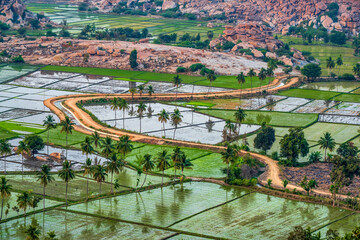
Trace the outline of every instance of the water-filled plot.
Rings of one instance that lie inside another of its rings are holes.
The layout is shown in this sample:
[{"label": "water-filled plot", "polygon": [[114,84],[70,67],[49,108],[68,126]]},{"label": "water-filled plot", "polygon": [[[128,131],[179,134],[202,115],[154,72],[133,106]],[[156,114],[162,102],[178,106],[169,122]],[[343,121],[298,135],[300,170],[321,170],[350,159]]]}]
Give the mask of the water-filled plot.
[{"label": "water-filled plot", "polygon": [[[163,239],[175,234],[174,232],[148,227],[106,219],[100,217],[90,216],[58,210],[53,210],[43,213],[39,213],[27,217],[27,224],[30,224],[35,219],[39,227],[41,233],[46,233],[49,231],[54,231],[58,239],[86,239],[90,240],[101,239],[127,239],[131,240],[136,239]],[[26,236],[21,230],[21,226],[25,223],[24,218],[10,221],[0,225],[0,238],[6,240],[21,240],[26,238]]]},{"label": "water-filled plot", "polygon": [[11,65],[1,66],[0,69],[0,83],[2,83],[26,74],[37,69],[37,67],[36,66],[24,65],[19,65],[13,64],[15,65]]},{"label": "water-filled plot", "polygon": [[54,79],[59,79],[57,80],[68,78],[74,77],[75,76],[80,74],[72,73],[63,72],[47,71],[37,71],[27,75],[30,77],[37,78]]},{"label": "water-filled plot", "polygon": [[352,124],[360,125],[360,117],[354,116],[347,116],[328,114],[320,114],[319,117],[318,121],[320,122],[333,123]]},{"label": "water-filled plot", "polygon": [[301,113],[321,113],[332,107],[338,103],[334,101],[317,100],[315,100],[295,110],[294,112]]},{"label": "water-filled plot", "polygon": [[176,88],[170,91],[173,93],[177,92],[180,93],[206,93],[210,91],[210,92],[214,92],[229,91],[229,89],[221,88],[217,88],[215,87],[211,88],[204,86],[194,85],[184,84],[186,85],[182,85],[178,88]]},{"label": "water-filled plot", "polygon": [[249,191],[240,189],[223,187],[215,184],[197,182],[199,183],[187,183],[155,189],[144,192],[137,192],[116,197],[108,198],[81,204],[74,205],[68,208],[71,210],[102,216],[138,222],[146,224],[151,224],[164,227],[168,226],[187,217],[189,217],[202,211],[247,193]]},{"label": "water-filled plot", "polygon": [[26,109],[32,111],[48,111],[48,108],[44,106],[42,101],[32,100],[21,99],[17,98],[13,98],[2,102],[0,102],[0,106],[3,107],[10,107],[15,108]]},{"label": "water-filled plot", "polygon": [[302,88],[309,89],[326,91],[343,92],[349,92],[355,89],[360,87],[360,82],[352,82],[354,81],[346,82],[340,82],[336,81],[338,82],[320,82],[308,83],[301,87]]},{"label": "water-filled plot", "polygon": [[60,81],[49,85],[48,84],[46,88],[61,90],[70,90],[74,91],[78,89],[83,88],[90,85],[89,83],[84,83],[72,82],[64,80],[65,81]]},{"label": "water-filled plot", "polygon": [[54,83],[58,81],[59,81],[59,79],[49,78],[39,78],[35,77],[25,76],[26,77],[19,78],[11,82],[11,84],[24,86],[29,87],[40,88]]},{"label": "water-filled plot", "polygon": [[326,232],[330,229],[335,230],[333,229],[337,230],[340,235],[340,236],[344,236],[347,233],[349,233],[355,229],[355,227],[360,225],[360,214],[354,214],[337,221],[335,221],[329,225],[325,226],[314,233],[316,233],[321,232],[321,236],[326,236]]},{"label": "water-filled plot", "polygon": [[309,102],[309,100],[301,98],[296,98],[290,97],[286,99],[285,99],[270,105],[263,108],[260,110],[264,110],[269,111],[269,110],[273,111],[290,112],[302,105],[303,105]]},{"label": "water-filled plot", "polygon": [[301,202],[270,196],[259,193],[252,193],[234,201],[210,210],[185,220],[173,226],[176,229],[211,235],[218,237],[237,239],[286,239],[288,233],[296,226],[300,225],[305,228],[310,225],[312,229],[319,228],[344,217],[352,213],[350,211],[313,204]]},{"label": "water-filled plot", "polygon": [[80,85],[82,83],[94,84],[110,80],[110,78],[108,77],[95,76],[89,75],[80,75],[72,77],[66,79],[66,81],[75,82],[79,84]]},{"label": "water-filled plot", "polygon": [[39,111],[24,109],[18,109],[14,108],[16,109],[10,109],[7,111],[1,112],[0,115],[0,120],[3,121],[13,119],[28,117],[34,115],[41,113]]},{"label": "water-filled plot", "polygon": [[357,103],[343,102],[330,109],[326,111],[326,114],[343,115],[357,116],[360,115],[360,103]]},{"label": "water-filled plot", "polygon": [[46,90],[42,89],[31,88],[23,87],[16,87],[14,88],[13,88],[5,90],[7,92],[23,94],[36,94],[41,93]]},{"label": "water-filled plot", "polygon": [[155,93],[164,93],[168,92],[176,87],[171,83],[163,82],[155,82],[151,81],[153,82],[149,82],[145,85],[145,89],[149,86],[151,85],[153,88]]}]

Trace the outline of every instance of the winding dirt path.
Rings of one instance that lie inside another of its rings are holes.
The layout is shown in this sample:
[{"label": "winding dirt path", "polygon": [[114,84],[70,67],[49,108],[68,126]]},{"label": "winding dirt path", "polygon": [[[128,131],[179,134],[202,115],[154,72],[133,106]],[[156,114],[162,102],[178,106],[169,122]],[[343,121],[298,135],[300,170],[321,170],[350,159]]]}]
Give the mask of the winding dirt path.
[{"label": "winding dirt path", "polygon": [[[117,129],[105,127],[93,120],[89,114],[85,112],[76,105],[78,102],[92,99],[120,97],[124,99],[138,101],[142,100],[149,101],[175,101],[175,93],[169,94],[154,94],[151,96],[143,96],[127,94],[79,94],[62,96],[46,99],[43,104],[50,109],[54,113],[62,120],[66,117],[65,113],[54,104],[61,101],[61,106],[69,112],[77,121],[80,125],[74,126],[75,130],[87,134],[92,134],[95,130],[103,137],[109,136],[115,140],[124,135],[128,135],[132,141],[160,145],[172,145],[210,150],[216,152],[222,152],[226,147],[171,139],[164,139],[140,134],[136,133],[132,133]],[[198,100],[216,98],[225,98],[245,96],[260,92],[267,89],[269,93],[275,93],[281,90],[287,89],[299,83],[299,78],[295,77],[285,84],[281,85],[282,78],[277,78],[267,86],[260,87],[252,89],[236,90],[206,93],[181,93],[177,95],[178,99],[185,100]],[[266,156],[252,152],[240,151],[240,155],[244,155],[248,154],[253,157],[263,162],[267,165],[266,170],[259,178],[259,183],[266,186],[268,178],[272,180],[272,187],[283,189],[280,169],[276,161]],[[330,192],[321,190],[313,190],[313,192],[319,195],[331,196]],[[287,188],[291,190],[295,188],[301,192],[301,187],[293,184],[288,184]],[[220,180],[213,180],[202,178],[192,178],[195,180],[207,180],[216,183],[220,183]]]}]

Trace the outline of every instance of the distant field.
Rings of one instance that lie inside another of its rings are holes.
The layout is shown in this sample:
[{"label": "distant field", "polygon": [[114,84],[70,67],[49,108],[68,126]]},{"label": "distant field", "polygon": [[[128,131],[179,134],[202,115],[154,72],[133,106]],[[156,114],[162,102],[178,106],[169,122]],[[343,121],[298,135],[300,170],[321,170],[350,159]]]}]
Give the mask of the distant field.
[{"label": "distant field", "polygon": [[[326,67],[326,59],[331,56],[335,61],[341,54],[344,62],[340,69],[340,75],[346,73],[353,73],[352,70],[353,66],[360,61],[360,57],[355,57],[353,54],[355,49],[344,47],[328,46],[304,45],[292,45],[290,46],[302,51],[307,51],[312,52],[312,54],[315,58],[320,60],[320,65],[322,68],[322,76],[329,76],[328,71]],[[333,72],[338,75],[338,69],[336,65],[336,68],[331,70]]]},{"label": "distant field", "polygon": [[280,92],[278,95],[292,97],[305,98],[312,99],[327,100],[336,96],[340,94],[341,93],[330,91],[324,91],[308,89],[291,89]]},{"label": "distant field", "polygon": [[[251,124],[260,124],[256,122],[256,117],[260,114],[267,116],[271,116],[270,125],[274,126],[295,127],[303,127],[317,121],[318,118],[318,114],[302,114],[296,113],[276,112],[254,111],[245,111],[247,115],[246,120],[242,123]],[[234,113],[236,111],[228,110],[199,110],[199,112],[211,115],[211,116],[218,117],[224,119],[229,119],[235,122]]]}]

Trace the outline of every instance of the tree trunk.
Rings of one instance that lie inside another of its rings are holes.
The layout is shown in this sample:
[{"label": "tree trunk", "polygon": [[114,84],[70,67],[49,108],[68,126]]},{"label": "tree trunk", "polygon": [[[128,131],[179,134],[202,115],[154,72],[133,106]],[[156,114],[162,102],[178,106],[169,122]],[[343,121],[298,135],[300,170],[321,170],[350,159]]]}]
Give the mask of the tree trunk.
[{"label": "tree trunk", "polygon": [[4,197],[2,197],[1,209],[1,213],[0,220],[2,220],[3,212],[3,211]]},{"label": "tree trunk", "polygon": [[229,176],[229,164],[228,162],[227,173],[227,180]]},{"label": "tree trunk", "polygon": [[123,111],[123,129],[125,129],[125,123],[124,125],[125,119],[125,108]]},{"label": "tree trunk", "polygon": [[43,188],[43,211],[45,211],[45,185]]},{"label": "tree trunk", "polygon": [[142,188],[146,181],[147,175],[147,174],[146,172],[143,184],[141,185],[141,189]]},{"label": "tree trunk", "polygon": [[194,93],[194,89],[195,85],[193,85],[192,92],[192,96],[191,94],[192,98],[193,100]]},{"label": "tree trunk", "polygon": [[66,205],[68,205],[68,200],[67,196],[68,188],[68,182],[66,182]]},{"label": "tree trunk", "polygon": [[174,171],[175,169],[174,175],[174,179],[176,179],[176,162],[174,162]]},{"label": "tree trunk", "polygon": [[7,174],[6,169],[6,157],[4,157],[4,174]]},{"label": "tree trunk", "polygon": [[327,162],[327,155],[326,157],[327,148],[325,148],[324,157],[324,161]]},{"label": "tree trunk", "polygon": [[48,131],[47,138],[47,154],[49,154],[49,132],[50,128]]},{"label": "tree trunk", "polygon": [[163,126],[164,136],[166,138],[165,123],[166,122],[163,122]]},{"label": "tree trunk", "polygon": [[175,127],[173,135],[173,139],[175,139],[176,127]]},{"label": "tree trunk", "polygon": [[117,118],[116,113],[116,109],[115,112],[115,128],[117,123],[116,118]]},{"label": "tree trunk", "polygon": [[[88,196],[88,188],[89,184],[89,180],[88,178],[87,181],[87,198],[86,200],[87,202],[89,197]],[[89,174],[88,173],[88,177],[89,179]]]},{"label": "tree trunk", "polygon": [[141,129],[142,131],[141,126],[141,116],[140,119],[140,135],[141,133]]},{"label": "tree trunk", "polygon": [[22,179],[23,181],[24,171],[24,158],[23,153],[21,153],[22,157]]},{"label": "tree trunk", "polygon": [[68,145],[68,133],[66,133],[66,161],[67,159]]},{"label": "tree trunk", "polygon": [[114,193],[113,188],[113,171],[111,174],[111,193]]},{"label": "tree trunk", "polygon": [[242,92],[243,87],[243,83],[241,83],[241,86],[239,100],[239,104],[241,104]]},{"label": "tree trunk", "polygon": [[162,172],[162,182],[161,186],[163,186],[163,182],[164,174],[164,169]]}]

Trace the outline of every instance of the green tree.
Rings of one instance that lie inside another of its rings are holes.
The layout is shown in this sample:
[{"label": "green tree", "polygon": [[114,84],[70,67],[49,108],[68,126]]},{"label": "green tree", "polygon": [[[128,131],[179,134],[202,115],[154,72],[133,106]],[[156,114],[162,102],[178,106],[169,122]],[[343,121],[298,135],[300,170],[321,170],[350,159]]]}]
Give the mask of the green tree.
[{"label": "green tree", "polygon": [[266,153],[272,146],[275,141],[275,132],[274,128],[265,125],[267,124],[263,123],[261,128],[254,140],[254,147],[258,149],[262,149]]},{"label": "green tree", "polygon": [[42,164],[40,171],[37,172],[37,181],[40,181],[40,183],[43,187],[43,211],[45,211],[45,190],[47,185],[55,180],[53,176],[50,174],[51,170],[51,168],[49,165],[45,164],[43,166]]},{"label": "green tree", "polygon": [[174,127],[173,139],[175,139],[175,134],[179,124],[183,121],[182,120],[183,117],[179,109],[177,107],[171,115],[171,123]]},{"label": "green tree", "polygon": [[124,135],[120,137],[118,143],[117,141],[116,147],[115,147],[117,151],[121,154],[121,159],[124,160],[125,160],[127,154],[129,154],[134,148],[134,147],[130,138],[128,135]]},{"label": "green tree", "polygon": [[132,69],[136,69],[137,65],[138,67],[137,58],[137,52],[135,49],[131,51],[129,59],[129,62]]},{"label": "green tree", "polygon": [[17,198],[17,202],[19,209],[23,209],[24,213],[24,217],[26,217],[26,212],[27,208],[31,205],[32,198],[29,192],[22,192],[24,193],[20,193]]},{"label": "green tree", "polygon": [[208,31],[207,34],[208,39],[211,40],[213,40],[211,39],[215,36],[214,35],[213,31]]},{"label": "green tree", "polygon": [[120,99],[118,107],[120,108],[118,109],[123,111],[123,129],[125,129],[125,110],[126,112],[129,108],[129,105],[125,99]]},{"label": "green tree", "polygon": [[359,78],[360,76],[360,63],[356,63],[353,68],[353,70],[354,74],[358,76]]},{"label": "green tree", "polygon": [[337,58],[336,63],[337,67],[338,65],[338,76],[340,76],[340,68],[343,64],[343,62],[342,55],[341,55]]},{"label": "green tree", "polygon": [[321,76],[322,70],[321,72],[321,67],[317,64],[311,63],[306,65],[301,69],[301,73],[305,76],[307,77],[308,81],[312,81]]},{"label": "green tree", "polygon": [[236,78],[238,82],[241,86],[240,94],[239,97],[239,101],[241,101],[243,86],[243,85],[246,81],[246,80],[245,76],[243,72],[239,73],[241,74],[238,74]]},{"label": "green tree", "polygon": [[123,161],[119,160],[116,153],[113,153],[110,158],[109,161],[106,162],[106,167],[107,173],[110,173],[111,175],[111,193],[113,193],[113,177],[114,173],[119,174],[119,172],[123,170],[124,166],[125,165]]},{"label": "green tree", "polygon": [[1,212],[0,221],[2,220],[3,214],[4,201],[6,197],[7,198],[11,196],[11,193],[12,187],[9,183],[8,185],[8,181],[3,175],[0,179],[0,195],[2,200],[1,205]]},{"label": "green tree", "polygon": [[86,193],[87,191],[87,197],[86,201],[88,201],[89,196],[88,195],[89,179],[91,177],[93,169],[92,162],[93,161],[89,158],[87,158],[86,161],[81,167],[82,168],[84,172],[83,171],[83,176],[87,176],[87,188]]},{"label": "green tree", "polygon": [[94,168],[93,174],[94,180],[98,182],[99,184],[99,193],[101,196],[101,186],[102,182],[104,182],[106,178],[107,174],[106,172],[106,168],[102,165],[98,164],[100,165],[96,165]]},{"label": "green tree", "polygon": [[23,140],[28,147],[29,147],[32,154],[33,157],[34,155],[34,154],[43,149],[44,149],[44,144],[43,140],[40,136],[36,135],[26,135],[24,140]]},{"label": "green tree", "polygon": [[96,130],[91,136],[91,141],[94,145],[96,149],[97,148],[99,147],[101,143],[101,140],[100,136]]},{"label": "green tree", "polygon": [[334,149],[336,145],[335,140],[331,135],[329,132],[326,132],[323,137],[322,136],[318,142],[319,146],[320,144],[320,149],[324,149],[324,160],[326,163],[327,154],[326,154],[328,149],[329,149],[331,153]]},{"label": "green tree", "polygon": [[145,89],[146,88],[142,85],[139,85],[138,87],[138,91],[140,95],[140,99],[141,98],[143,93]]},{"label": "green tree", "polygon": [[116,128],[117,118],[116,113],[119,108],[119,102],[118,98],[114,97],[111,101],[110,108],[114,111],[115,115],[115,126]]},{"label": "green tree", "polygon": [[41,231],[40,230],[38,224],[30,224],[30,225],[26,227],[25,232],[26,236],[26,240],[40,240]]},{"label": "green tree", "polygon": [[108,135],[106,138],[101,140],[101,144],[100,146],[102,149],[101,154],[105,156],[107,158],[108,158],[112,155],[114,148],[114,146],[112,140]]},{"label": "green tree", "polygon": [[173,150],[173,152],[171,156],[172,162],[173,160],[174,172],[174,179],[176,179],[176,166],[175,168],[176,164],[180,161],[181,155],[184,153],[179,149],[181,148],[177,147]]},{"label": "green tree", "polygon": [[315,179],[308,180],[306,174],[300,184],[301,187],[306,191],[308,196],[310,191],[318,186],[318,185]]},{"label": "green tree", "polygon": [[16,153],[20,155],[21,155],[22,159],[22,178],[24,174],[24,154],[26,154],[30,155],[30,149],[28,145],[23,141],[19,141],[19,144],[16,150]]},{"label": "green tree", "polygon": [[335,67],[335,63],[333,59],[331,58],[333,57],[330,57],[326,59],[326,66],[328,70],[328,74],[330,75],[330,70],[334,68]]},{"label": "green tree", "polygon": [[239,107],[235,112],[234,115],[237,125],[238,131],[239,136],[240,134],[240,130],[241,124],[245,119],[247,115],[244,110]]},{"label": "green tree", "polygon": [[177,96],[178,92],[177,87],[178,89],[180,85],[181,87],[182,80],[179,75],[177,75],[173,77],[173,86],[176,87],[176,96],[175,101],[177,101]]},{"label": "green tree", "polygon": [[58,238],[56,238],[56,236],[55,231],[51,231],[47,232],[47,234],[44,238],[44,240],[58,240]]},{"label": "green tree", "polygon": [[169,114],[164,108],[158,115],[158,121],[164,125],[162,126],[164,133],[164,137],[166,137],[165,126],[165,125],[170,118]]},{"label": "green tree", "polygon": [[256,75],[256,73],[253,68],[250,68],[249,72],[247,74],[248,77],[250,77],[251,85],[251,90],[250,90],[251,92],[253,87],[252,86],[253,81],[253,77],[257,76]]},{"label": "green tree", "polygon": [[54,129],[56,128],[56,124],[55,120],[52,115],[48,115],[43,122],[43,125],[47,131],[47,154],[49,154],[49,137],[50,129]]},{"label": "green tree", "polygon": [[75,174],[73,168],[72,170],[73,163],[70,163],[67,159],[63,162],[62,167],[62,169],[58,172],[58,176],[66,183],[66,205],[68,205],[68,183],[75,178]]},{"label": "green tree", "polygon": [[298,157],[299,157],[300,153],[302,157],[304,157],[308,154],[309,150],[309,146],[307,140],[305,139],[304,132],[299,128],[291,128],[290,130],[289,128],[289,133],[287,134],[281,139],[280,144],[281,155],[282,157],[286,157],[287,161],[282,163],[288,166],[296,166]]},{"label": "green tree", "polygon": [[271,188],[272,183],[272,179],[268,179],[267,182],[268,189],[269,188]]},{"label": "green tree", "polygon": [[223,161],[223,163],[227,164],[227,180],[229,177],[230,164],[235,162],[238,157],[238,155],[237,151],[234,147],[233,145],[228,145],[225,151],[221,152],[221,157]]},{"label": "green tree", "polygon": [[284,179],[282,183],[284,188],[286,189],[287,186],[289,182],[287,182],[289,181],[285,179],[285,181]]},{"label": "green tree", "polygon": [[67,158],[68,141],[68,134],[72,134],[72,132],[74,128],[75,123],[67,116],[65,116],[65,119],[60,122],[60,126],[62,127],[61,130],[61,132],[65,132],[66,134],[66,160]]},{"label": "green tree", "polygon": [[193,164],[191,162],[184,153],[184,154],[181,155],[180,160],[180,161],[176,163],[175,167],[181,170],[182,176],[183,174],[184,169],[192,169]]},{"label": "green tree", "polygon": [[259,90],[262,95],[261,88],[262,82],[265,80],[267,75],[266,76],[267,72],[264,68],[261,68],[261,69],[258,75],[259,81]]},{"label": "green tree", "polygon": [[140,134],[142,131],[142,120],[144,113],[146,110],[146,105],[142,102],[140,102],[138,106],[137,104],[137,112],[139,117],[140,123]]},{"label": "green tree", "polygon": [[147,176],[149,171],[152,171],[154,169],[155,165],[155,164],[152,159],[152,156],[149,154],[145,154],[142,160],[143,160],[142,163],[142,169],[144,173],[145,171],[145,177],[143,182],[141,186],[141,188],[142,188],[146,181]]},{"label": "green tree", "polygon": [[149,96],[151,97],[153,93],[155,93],[154,89],[152,85],[149,85],[147,89]]},{"label": "green tree", "polygon": [[309,159],[309,163],[315,163],[320,162],[322,157],[320,152],[319,151],[315,151],[315,152],[310,153]]},{"label": "green tree", "polygon": [[163,187],[163,182],[164,172],[166,169],[170,167],[170,155],[169,155],[167,150],[162,150],[162,151],[158,153],[156,158],[157,164],[157,169],[160,171],[162,171],[162,185]]},{"label": "green tree", "polygon": [[210,86],[208,92],[209,93],[212,87],[212,83],[216,80],[216,77],[214,73],[212,72],[211,72],[207,75],[207,79],[210,83]]},{"label": "green tree", "polygon": [[85,140],[82,144],[81,142],[81,148],[82,154],[86,154],[86,158],[88,158],[88,155],[94,153],[94,149],[92,145],[92,140],[88,135],[87,137],[86,135]]},{"label": "green tree", "polygon": [[11,146],[8,141],[9,140],[3,139],[1,139],[0,142],[0,155],[4,157],[3,159],[4,165],[4,172],[6,175],[6,156],[11,154],[12,150],[11,151]]}]

